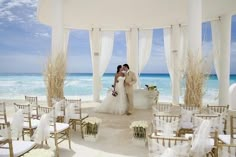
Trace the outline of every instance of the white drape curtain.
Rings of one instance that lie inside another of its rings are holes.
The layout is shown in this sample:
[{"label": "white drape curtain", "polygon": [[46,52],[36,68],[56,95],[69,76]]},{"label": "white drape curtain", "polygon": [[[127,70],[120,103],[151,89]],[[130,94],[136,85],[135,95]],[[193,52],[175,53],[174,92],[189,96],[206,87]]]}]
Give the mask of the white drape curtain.
[{"label": "white drape curtain", "polygon": [[114,38],[114,32],[112,31],[103,31],[101,34],[101,50],[99,60],[99,86],[100,90],[99,88],[99,93],[101,92],[102,88],[102,77],[105,72],[105,70],[106,70],[111,58],[113,50]]},{"label": "white drape curtain", "polygon": [[127,58],[127,62],[129,65],[131,69],[132,64],[131,66],[132,62],[132,58],[131,60],[132,56],[131,47],[131,32],[128,31],[125,33],[126,37],[126,44]]},{"label": "white drape curtain", "polygon": [[179,65],[180,75],[182,79],[186,71],[187,58],[188,44],[188,38],[187,38],[188,36],[187,27],[185,27],[181,26],[180,29],[180,46],[179,57],[178,59],[180,64]]},{"label": "white drape curtain", "polygon": [[220,48],[221,42],[221,36],[220,31],[221,33],[220,26],[220,20],[215,20],[217,21],[211,21],[212,37],[213,48],[214,64],[216,73],[219,80],[220,80],[220,63],[221,57],[220,59],[220,54],[221,46]]},{"label": "white drape curtain", "polygon": [[133,71],[136,75],[137,79],[137,83],[134,86],[134,88],[137,88],[138,86],[138,70],[139,65],[138,61],[139,63],[138,54],[139,48],[138,43],[139,45],[138,41],[139,43],[138,36],[138,29],[136,28],[132,28],[131,30],[126,32],[126,39],[127,55],[127,61],[132,72]]},{"label": "white drape curtain", "polygon": [[152,45],[152,42],[153,30],[140,30],[139,33],[139,66],[138,73],[140,74],[143,69],[147,63],[150,57]]},{"label": "white drape curtain", "polygon": [[[148,61],[150,57],[152,45],[152,42],[153,30],[139,30],[139,48],[138,52],[139,52],[138,56],[139,62],[138,72],[138,76],[140,76],[141,73]],[[140,87],[141,85],[140,80],[138,77],[137,81],[137,85]]]},{"label": "white drape curtain", "polygon": [[100,99],[100,89],[99,84],[100,86],[99,65],[100,55],[101,37],[101,33],[99,29],[98,28],[94,28],[89,32],[90,38],[90,42],[91,56],[93,72],[93,100],[95,101],[99,101]]},{"label": "white drape curtain", "polygon": [[114,32],[112,31],[102,31],[98,29],[93,29],[95,30],[90,31],[90,42],[93,70],[93,82],[94,86],[93,88],[94,96],[94,100],[96,101],[100,100],[99,99],[100,92],[102,88],[102,77],[110,61],[112,54],[113,50],[114,38]]},{"label": "white drape curtain", "polygon": [[110,61],[112,55],[114,42],[114,32],[112,31],[103,31],[101,34],[101,41],[102,39],[101,46],[100,62],[99,65],[99,74],[101,78],[105,72],[106,69]]},{"label": "white drape curtain", "polygon": [[171,37],[172,29],[170,28],[165,28],[164,31],[164,44],[165,52],[166,62],[167,66],[171,81],[172,83],[174,73],[173,66],[173,55],[171,55]]}]

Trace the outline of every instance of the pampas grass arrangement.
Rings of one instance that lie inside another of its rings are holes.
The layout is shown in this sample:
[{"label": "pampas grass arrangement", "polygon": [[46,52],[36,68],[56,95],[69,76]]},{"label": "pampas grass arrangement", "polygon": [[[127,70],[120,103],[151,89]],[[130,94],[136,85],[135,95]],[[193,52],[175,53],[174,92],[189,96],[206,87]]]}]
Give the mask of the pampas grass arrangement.
[{"label": "pampas grass arrangement", "polygon": [[194,54],[192,53],[188,53],[188,57],[186,73],[186,89],[184,99],[185,104],[190,105],[201,107],[202,105],[202,100],[204,92],[204,83],[206,79],[206,75],[204,74],[203,63],[198,53]]},{"label": "pampas grass arrangement", "polygon": [[52,98],[64,98],[64,82],[66,74],[66,54],[62,52],[63,53],[58,53],[57,56],[53,57],[51,55],[48,59],[48,62],[45,69],[44,75],[44,79],[47,90],[47,96],[48,106],[51,107],[52,105]]}]

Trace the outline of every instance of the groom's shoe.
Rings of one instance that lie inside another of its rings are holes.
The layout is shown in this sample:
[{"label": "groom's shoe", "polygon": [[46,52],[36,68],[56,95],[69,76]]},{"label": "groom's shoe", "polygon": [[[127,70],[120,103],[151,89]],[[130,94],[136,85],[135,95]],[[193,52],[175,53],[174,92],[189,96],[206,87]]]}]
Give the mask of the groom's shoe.
[{"label": "groom's shoe", "polygon": [[133,113],[127,112],[127,114],[128,116],[132,114]]}]

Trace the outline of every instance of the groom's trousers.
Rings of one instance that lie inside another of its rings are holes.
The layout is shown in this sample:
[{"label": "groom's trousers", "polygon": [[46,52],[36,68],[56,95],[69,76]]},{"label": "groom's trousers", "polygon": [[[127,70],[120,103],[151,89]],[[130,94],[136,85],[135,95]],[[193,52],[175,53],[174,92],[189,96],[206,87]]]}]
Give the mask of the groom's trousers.
[{"label": "groom's trousers", "polygon": [[134,109],[133,100],[133,92],[129,92],[131,93],[126,93],[128,101],[128,113],[133,113],[133,107]]}]

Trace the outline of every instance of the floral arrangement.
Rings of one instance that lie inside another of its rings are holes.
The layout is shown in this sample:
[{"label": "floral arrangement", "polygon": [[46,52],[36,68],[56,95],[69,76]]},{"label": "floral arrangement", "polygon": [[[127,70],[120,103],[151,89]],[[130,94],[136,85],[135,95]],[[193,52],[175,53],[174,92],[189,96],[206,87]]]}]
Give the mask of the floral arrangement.
[{"label": "floral arrangement", "polygon": [[153,85],[145,85],[148,90],[149,91],[153,91],[157,90],[157,87]]},{"label": "floral arrangement", "polygon": [[46,157],[54,157],[55,155],[55,154],[52,150],[48,149],[34,149],[32,150],[28,153],[25,154],[24,157],[43,157],[41,156]]},{"label": "floral arrangement", "polygon": [[147,121],[135,121],[131,123],[130,128],[134,129],[133,130],[133,134],[134,138],[146,138],[146,129],[148,128],[148,124]]},{"label": "floral arrangement", "polygon": [[85,124],[85,134],[89,135],[93,135],[96,136],[98,132],[98,129],[99,125],[102,121],[102,120],[96,117],[89,117],[84,120]]},{"label": "floral arrangement", "polygon": [[112,92],[112,94],[115,98],[118,94],[114,89]]}]

